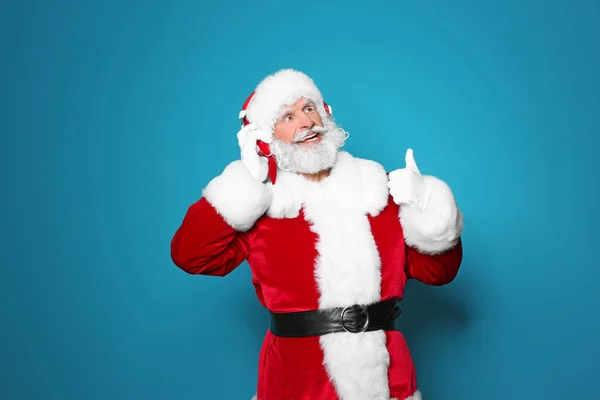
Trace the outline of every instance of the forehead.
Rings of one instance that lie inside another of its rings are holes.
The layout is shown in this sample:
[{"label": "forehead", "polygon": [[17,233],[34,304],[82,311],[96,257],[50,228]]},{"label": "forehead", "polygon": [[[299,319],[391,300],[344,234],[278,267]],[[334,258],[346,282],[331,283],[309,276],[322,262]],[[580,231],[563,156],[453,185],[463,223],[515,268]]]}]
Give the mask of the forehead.
[{"label": "forehead", "polygon": [[308,98],[302,97],[292,104],[286,105],[285,104],[282,110],[285,112],[288,112],[303,108],[308,104],[310,104],[314,102]]},{"label": "forehead", "polygon": [[282,107],[277,114],[276,117],[278,120],[282,118],[288,114],[296,112],[297,110],[301,110],[308,104],[315,104],[311,99],[305,97],[301,97],[301,98],[291,104],[282,106]]}]

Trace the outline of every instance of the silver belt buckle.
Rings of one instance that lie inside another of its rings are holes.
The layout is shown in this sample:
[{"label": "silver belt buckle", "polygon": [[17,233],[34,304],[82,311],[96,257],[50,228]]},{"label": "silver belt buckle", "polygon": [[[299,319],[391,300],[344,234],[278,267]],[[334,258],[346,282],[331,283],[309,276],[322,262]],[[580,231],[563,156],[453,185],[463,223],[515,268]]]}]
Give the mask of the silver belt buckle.
[{"label": "silver belt buckle", "polygon": [[[360,333],[365,332],[369,325],[369,314],[367,309],[368,308],[364,306],[359,304],[353,304],[355,305],[345,307],[342,311],[341,314],[341,324],[343,328],[346,332],[353,333]],[[360,330],[356,331],[352,331],[347,328],[345,323],[344,320],[344,316],[347,311],[352,308],[357,308],[361,309],[364,313],[366,318],[366,321],[364,325]]]}]

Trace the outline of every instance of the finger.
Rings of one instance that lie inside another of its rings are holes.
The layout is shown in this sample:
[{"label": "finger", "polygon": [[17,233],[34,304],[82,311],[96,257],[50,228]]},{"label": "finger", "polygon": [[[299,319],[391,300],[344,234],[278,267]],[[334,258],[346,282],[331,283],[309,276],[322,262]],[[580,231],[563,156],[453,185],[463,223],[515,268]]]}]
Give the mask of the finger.
[{"label": "finger", "polygon": [[246,136],[251,130],[255,130],[256,129],[255,125],[251,124],[249,124],[240,129],[238,133],[238,137]]},{"label": "finger", "polygon": [[411,202],[412,198],[409,193],[403,192],[391,192],[390,194],[396,204],[407,204]]},{"label": "finger", "polygon": [[272,142],[271,135],[265,131],[257,128],[251,133],[253,133],[255,140],[259,140],[264,142],[266,143],[270,143]]},{"label": "finger", "polygon": [[408,169],[420,174],[420,172],[415,161],[413,153],[413,150],[409,148],[406,153],[405,160],[407,170]]},{"label": "finger", "polygon": [[407,168],[400,168],[393,171],[388,174],[388,179],[389,181],[396,180],[400,180],[407,181],[410,177],[412,174],[412,172],[407,170]]},{"label": "finger", "polygon": [[388,181],[392,181],[398,178],[401,173],[400,170],[394,170],[388,174]]},{"label": "finger", "polygon": [[256,129],[256,128],[255,124],[251,123],[247,125],[246,125],[241,129],[246,132],[252,130]]},{"label": "finger", "polygon": [[256,127],[252,124],[250,124],[245,126],[238,132],[237,137],[239,145],[239,146],[243,146],[243,145],[246,141],[248,136],[252,131],[256,129]]},{"label": "finger", "polygon": [[257,133],[257,139],[269,144],[272,143],[272,139],[271,135],[264,131],[260,130],[258,130]]}]

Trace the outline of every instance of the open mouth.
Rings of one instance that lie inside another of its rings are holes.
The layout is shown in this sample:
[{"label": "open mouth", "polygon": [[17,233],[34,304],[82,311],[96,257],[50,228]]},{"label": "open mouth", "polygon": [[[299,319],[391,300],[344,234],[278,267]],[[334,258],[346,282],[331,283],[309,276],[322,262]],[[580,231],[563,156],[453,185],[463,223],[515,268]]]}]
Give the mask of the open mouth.
[{"label": "open mouth", "polygon": [[310,142],[316,140],[319,136],[320,134],[316,132],[312,132],[312,133],[302,140],[301,142]]}]

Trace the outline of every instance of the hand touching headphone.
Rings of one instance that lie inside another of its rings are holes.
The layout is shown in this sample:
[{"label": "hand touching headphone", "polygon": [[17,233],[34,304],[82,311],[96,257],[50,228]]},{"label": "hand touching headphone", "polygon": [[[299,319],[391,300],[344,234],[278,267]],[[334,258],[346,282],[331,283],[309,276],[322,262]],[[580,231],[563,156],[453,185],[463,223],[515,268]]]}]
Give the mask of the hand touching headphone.
[{"label": "hand touching headphone", "polygon": [[[268,162],[268,175],[272,183],[275,184],[277,167],[275,158],[271,151],[269,144],[271,140],[270,136],[266,133],[258,130],[246,117],[246,112],[256,92],[252,92],[243,105],[242,109],[239,114],[239,118],[241,122],[241,129],[238,133],[238,140],[242,149],[242,158],[250,170],[254,177],[262,182],[266,177],[262,166],[249,152],[250,147],[256,146],[255,150],[259,157],[265,157]],[[331,108],[328,104],[324,102],[324,107],[328,117],[331,115]]]}]

